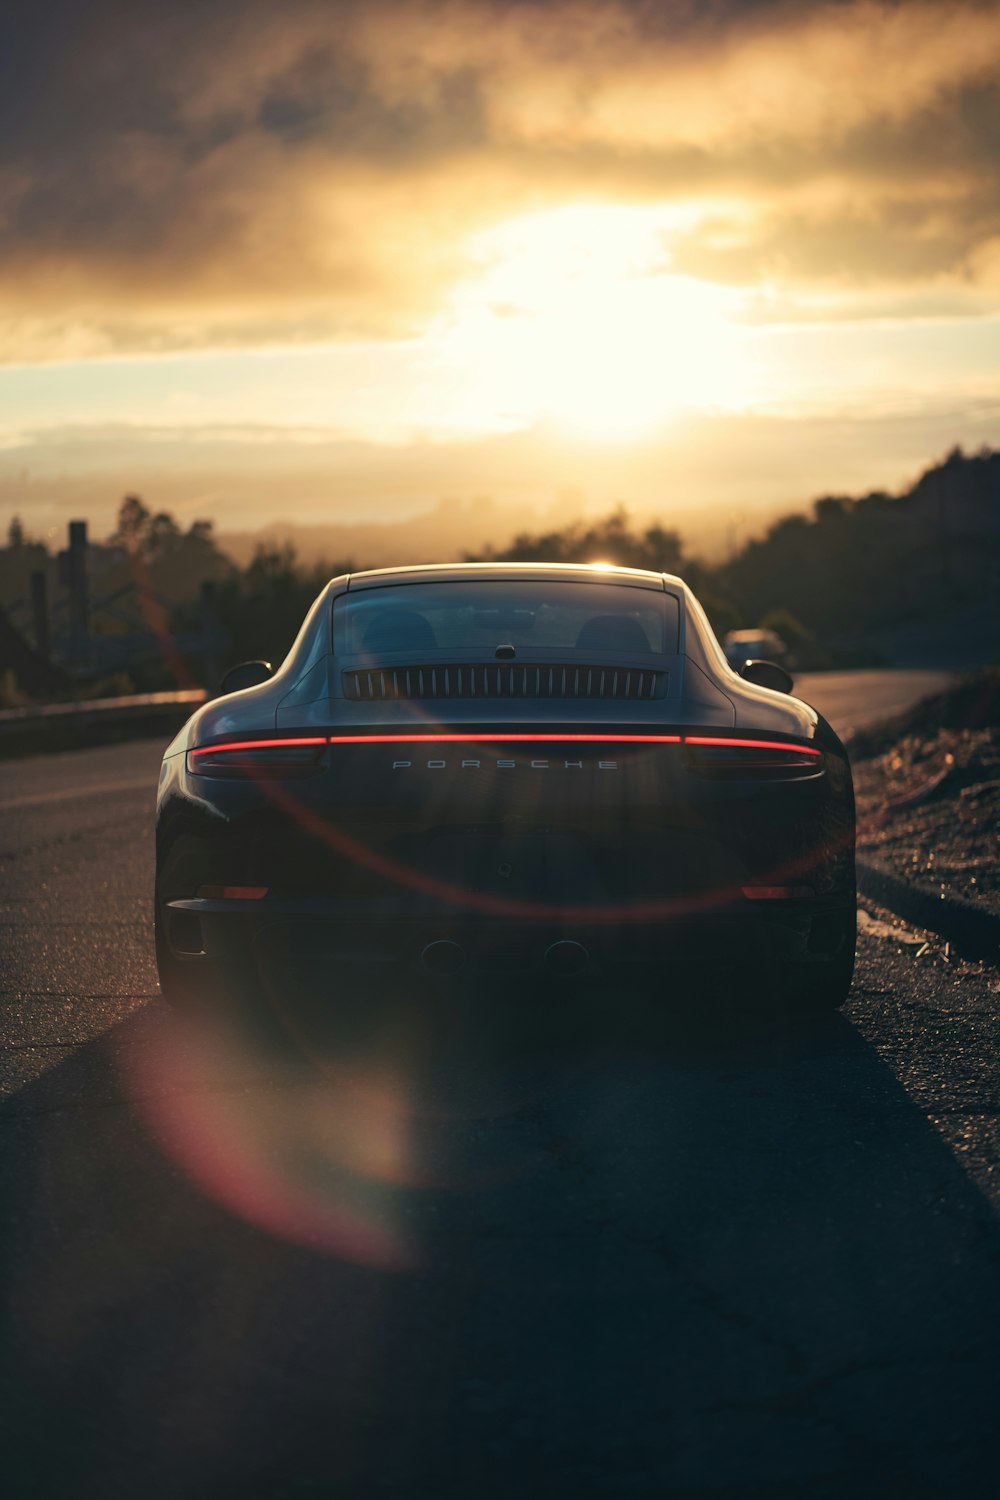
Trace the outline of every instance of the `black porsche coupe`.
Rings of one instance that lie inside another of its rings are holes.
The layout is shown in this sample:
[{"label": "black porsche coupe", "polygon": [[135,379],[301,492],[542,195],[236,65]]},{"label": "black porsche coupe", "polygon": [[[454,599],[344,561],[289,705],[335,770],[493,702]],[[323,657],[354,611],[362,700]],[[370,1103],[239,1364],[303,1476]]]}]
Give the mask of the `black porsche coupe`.
[{"label": "black porsche coupe", "polygon": [[727,663],[697,598],[676,576],[602,566],[472,564],[389,569],[336,577],[319,594],[281,667],[252,662],[236,669],[166,749],[159,786],[155,907],[157,955],[163,992],[178,1004],[219,988],[275,998],[292,972],[332,978],[350,968],[393,974],[553,976],[563,980],[638,966],[665,977],[680,964],[728,965],[741,992],[814,1008],[838,1007],[850,989],[855,949],[854,802],[848,756],[828,723],[791,693],[791,678],[772,662]]}]

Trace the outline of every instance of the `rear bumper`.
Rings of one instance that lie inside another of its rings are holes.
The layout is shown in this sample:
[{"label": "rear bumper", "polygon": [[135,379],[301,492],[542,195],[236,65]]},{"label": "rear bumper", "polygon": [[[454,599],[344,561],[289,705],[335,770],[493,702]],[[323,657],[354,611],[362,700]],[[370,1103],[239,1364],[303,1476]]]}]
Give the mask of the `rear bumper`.
[{"label": "rear bumper", "polygon": [[578,912],[537,917],[489,917],[443,906],[402,914],[396,901],[286,900],[269,898],[248,911],[248,902],[201,899],[174,901],[168,907],[166,930],[172,949],[187,962],[224,967],[249,964],[273,983],[299,978],[314,982],[347,967],[381,972],[419,970],[429,945],[439,943],[455,944],[466,972],[479,975],[546,973],[554,944],[577,943],[586,955],[586,966],[600,973],[675,961],[723,964],[824,961],[840,943],[846,904],[827,901],[745,902],[664,914],[657,918],[596,907],[589,920]]},{"label": "rear bumper", "polygon": [[[817,770],[740,764],[738,776],[682,743],[632,744],[610,737],[611,751],[574,749],[562,767],[553,767],[550,744],[489,748],[477,738],[469,753],[399,751],[398,745],[331,744],[315,775],[286,783],[185,774],[160,803],[158,896],[169,942],[179,927],[191,962],[252,963],[279,976],[301,969],[329,973],[331,964],[353,963],[375,969],[418,967],[427,944],[453,941],[475,973],[536,971],[554,942],[580,942],[595,970],[678,959],[730,963],[768,959],[824,959],[843,938],[853,893],[853,805],[847,761],[827,744]],[[740,894],[750,887],[807,890],[809,897],[749,900]],[[266,891],[260,900],[214,899],[234,889]],[[187,845],[183,871],[171,853]]]}]

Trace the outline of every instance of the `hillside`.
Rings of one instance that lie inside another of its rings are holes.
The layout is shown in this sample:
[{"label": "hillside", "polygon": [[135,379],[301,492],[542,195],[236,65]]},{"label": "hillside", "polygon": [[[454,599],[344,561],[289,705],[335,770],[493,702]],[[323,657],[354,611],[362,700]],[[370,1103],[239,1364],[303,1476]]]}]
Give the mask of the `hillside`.
[{"label": "hillside", "polygon": [[1000,454],[986,449],[971,457],[955,449],[941,462],[930,467],[909,490],[896,498],[877,491],[859,499],[831,495],[815,501],[811,515],[785,516],[716,574],[717,583],[751,619],[780,604],[814,631],[867,637],[892,626],[940,621],[984,611],[988,621],[1000,595]]}]

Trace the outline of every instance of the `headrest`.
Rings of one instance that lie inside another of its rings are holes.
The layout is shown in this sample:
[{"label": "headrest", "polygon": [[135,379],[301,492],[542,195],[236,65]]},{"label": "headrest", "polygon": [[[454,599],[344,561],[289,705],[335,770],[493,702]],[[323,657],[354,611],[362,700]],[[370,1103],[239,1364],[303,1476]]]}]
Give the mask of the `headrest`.
[{"label": "headrest", "polygon": [[375,616],[364,630],[363,650],[373,652],[405,651],[410,652],[436,648],[437,644],[432,628],[426,618],[416,611],[402,608],[390,608]]},{"label": "headrest", "polygon": [[645,632],[636,620],[630,616],[609,614],[593,617],[582,626],[577,637],[576,648],[583,650],[609,652],[648,652],[650,648]]}]

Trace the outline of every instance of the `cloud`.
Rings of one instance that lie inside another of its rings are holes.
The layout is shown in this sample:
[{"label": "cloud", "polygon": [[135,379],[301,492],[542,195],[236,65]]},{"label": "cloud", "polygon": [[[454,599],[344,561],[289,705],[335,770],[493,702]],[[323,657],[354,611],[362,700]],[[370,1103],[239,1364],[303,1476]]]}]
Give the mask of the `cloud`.
[{"label": "cloud", "polygon": [[1000,207],[998,190],[1000,14],[995,5],[934,0],[830,3],[524,3],[289,0],[280,7],[221,0],[186,6],[52,3],[14,6],[17,43],[0,63],[0,358],[15,362],[127,351],[410,335],[421,329],[468,267],[468,236],[515,213],[581,200],[701,202],[705,222],[672,247],[679,265],[696,274],[753,282],[774,277],[793,285],[931,284],[945,278],[994,286]]},{"label": "cloud", "polygon": [[825,151],[874,121],[893,126],[940,104],[957,89],[996,78],[1000,38],[1000,13],[991,7],[926,2],[900,6],[864,0],[857,4],[792,5],[756,10],[713,33],[648,38],[639,20],[618,7],[568,7],[548,13],[540,32],[537,19],[526,30],[524,13],[499,36],[465,31],[452,51],[485,68],[492,119],[497,133],[530,140],[575,143],[587,140],[629,148],[689,147],[727,151],[784,142],[821,143]]},{"label": "cloud", "polygon": [[[0,446],[0,530],[18,513],[32,532],[53,528],[51,542],[62,546],[67,519],[86,515],[96,536],[108,534],[123,494],[139,492],[152,507],[170,509],[184,521],[212,517],[221,533],[250,530],[273,523],[322,527],[384,523],[385,536],[377,552],[355,549],[358,562],[403,560],[394,552],[393,528],[451,496],[456,525],[423,538],[423,558],[452,555],[490,540],[504,542],[517,528],[537,529],[548,507],[558,506],[561,519],[606,511],[616,501],[682,530],[695,551],[724,545],[735,520],[744,538],[760,519],[804,504],[821,494],[901,488],[958,440],[971,450],[995,439],[1000,412],[997,397],[964,400],[944,388],[931,399],[866,406],[860,411],[707,417],[627,450],[568,442],[539,429],[443,445],[412,444],[394,448],[327,438],[315,431],[203,429],[194,445],[188,429],[100,428],[86,433],[76,426],[35,430]],[[321,547],[330,558],[338,545]]]},{"label": "cloud", "polygon": [[675,270],[741,285],[799,282],[815,291],[835,289],[860,293],[882,288],[882,305],[896,299],[885,288],[913,297],[915,288],[934,301],[973,312],[995,307],[1000,283],[991,249],[1000,233],[1000,205],[985,197],[979,187],[959,180],[939,194],[930,183],[918,194],[892,189],[866,196],[846,181],[832,203],[810,203],[807,195],[758,200],[749,211],[707,216],[673,242],[670,253]]}]

